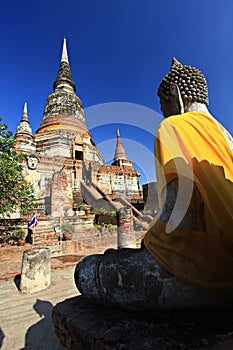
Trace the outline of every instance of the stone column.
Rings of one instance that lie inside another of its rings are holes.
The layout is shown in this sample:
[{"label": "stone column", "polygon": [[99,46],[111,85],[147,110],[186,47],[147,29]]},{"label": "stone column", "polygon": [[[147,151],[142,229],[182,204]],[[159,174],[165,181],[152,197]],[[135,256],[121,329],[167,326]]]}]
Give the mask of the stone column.
[{"label": "stone column", "polygon": [[124,206],[117,211],[117,239],[118,249],[123,248],[136,248],[136,242],[134,230],[133,226],[133,222],[132,209],[128,206]]},{"label": "stone column", "polygon": [[50,256],[50,252],[48,248],[41,249],[37,249],[26,252],[24,252],[22,262],[22,266],[20,286],[20,291],[24,293],[33,293],[47,288],[51,283],[51,271]]}]

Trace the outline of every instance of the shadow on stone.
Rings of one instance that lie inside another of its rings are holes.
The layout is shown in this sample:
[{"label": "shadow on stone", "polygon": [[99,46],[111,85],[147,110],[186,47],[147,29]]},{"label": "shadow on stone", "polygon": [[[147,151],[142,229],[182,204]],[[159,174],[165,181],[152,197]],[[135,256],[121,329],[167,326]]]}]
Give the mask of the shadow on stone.
[{"label": "shadow on stone", "polygon": [[2,347],[4,338],[5,336],[1,328],[0,329],[0,349]]},{"label": "shadow on stone", "polygon": [[20,291],[20,284],[21,278],[21,274],[17,274],[14,278],[14,282],[18,290]]},{"label": "shadow on stone", "polygon": [[51,314],[53,306],[50,302],[42,300],[37,299],[37,300],[33,307],[37,314],[41,317],[40,321],[30,327],[27,331],[25,338],[25,346],[22,350],[34,350],[38,349],[43,350],[60,350],[64,349],[59,342],[56,336],[51,320]]},{"label": "shadow on stone", "polygon": [[152,350],[157,349],[161,350],[174,349],[211,349],[213,345],[219,344],[225,341],[233,341],[233,315],[232,310],[205,312],[196,311],[184,312],[163,313],[135,312],[103,308],[92,305],[81,296],[68,299],[58,304],[53,308],[52,319],[55,326],[56,333],[60,340],[62,345],[69,349],[92,350],[104,349],[113,350]]}]

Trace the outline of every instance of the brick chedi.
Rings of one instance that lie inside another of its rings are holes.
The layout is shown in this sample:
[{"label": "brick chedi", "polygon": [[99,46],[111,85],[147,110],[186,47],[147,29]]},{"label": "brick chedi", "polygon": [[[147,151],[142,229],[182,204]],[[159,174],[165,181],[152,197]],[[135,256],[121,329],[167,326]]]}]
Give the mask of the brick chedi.
[{"label": "brick chedi", "polygon": [[27,107],[27,103],[25,102],[22,116],[19,124],[16,131],[15,138],[17,140],[16,149],[18,151],[22,151],[28,153],[35,152],[36,148],[34,140],[34,136],[32,135],[32,131],[29,120],[28,116]]},{"label": "brick chedi", "polygon": [[100,168],[97,175],[98,177],[97,181],[99,187],[103,189],[105,193],[111,196],[119,195],[128,197],[128,199],[137,198],[141,197],[140,175],[132,166],[132,161],[128,159],[122,143],[119,130],[117,130],[117,139],[115,152],[112,165],[105,165]]},{"label": "brick chedi", "polygon": [[121,166],[131,166],[132,168],[132,161],[128,160],[128,158],[123,147],[120,135],[120,132],[118,128],[117,133],[117,141],[115,153],[114,157],[114,161],[112,164],[112,165]]},{"label": "brick chedi", "polygon": [[23,114],[16,132],[15,138],[17,142],[16,149],[25,153],[27,158],[24,164],[25,179],[33,184],[37,200],[37,211],[41,210],[45,214],[54,218],[62,216],[74,216],[77,208],[84,201],[81,190],[81,183],[91,183],[98,187],[105,193],[113,197],[120,195],[128,196],[128,198],[141,198],[140,174],[132,166],[132,162],[127,158],[121,142],[119,130],[117,137],[117,144],[113,165],[105,165],[104,160],[94,142],[86,124],[82,103],[76,92],[76,87],[71,74],[67,51],[66,39],[64,38],[60,65],[56,79],[53,85],[53,91],[47,98],[41,123],[34,136],[32,133],[27,112],[27,107],[25,103]]}]

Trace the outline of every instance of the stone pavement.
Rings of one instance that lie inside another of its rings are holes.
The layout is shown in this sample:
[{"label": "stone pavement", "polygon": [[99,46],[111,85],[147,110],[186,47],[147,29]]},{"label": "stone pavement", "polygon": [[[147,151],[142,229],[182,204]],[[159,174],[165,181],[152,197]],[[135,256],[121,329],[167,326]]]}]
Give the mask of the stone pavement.
[{"label": "stone pavement", "polygon": [[[73,275],[76,263],[81,257],[88,253],[83,251],[81,255],[70,255],[51,259],[52,271],[52,285],[46,290],[31,294],[20,294],[17,287],[19,283],[18,275],[21,269],[21,257],[0,261],[0,350],[64,350],[56,335],[51,319],[51,314],[54,306],[60,303],[63,309],[63,316],[68,317],[64,314],[68,311],[69,319],[74,321],[74,332],[78,331],[77,341],[83,343],[83,336],[85,340],[85,346],[71,348],[84,350],[99,349],[123,349],[144,350],[181,349],[190,350],[190,340],[196,331],[199,336],[194,343],[199,345],[197,349],[228,350],[233,350],[233,314],[230,309],[227,314],[211,314],[194,322],[193,316],[183,320],[180,314],[175,315],[175,320],[158,318],[159,324],[154,324],[136,317],[130,319],[128,313],[124,316],[115,310],[105,313],[105,311],[82,303],[74,283]],[[78,306],[80,312],[73,319],[73,314]],[[182,337],[189,337],[188,347],[186,340],[182,345]],[[147,340],[146,347],[143,339]],[[201,335],[198,330],[202,330]],[[156,336],[151,338],[151,334]]]},{"label": "stone pavement", "polygon": [[[0,350],[64,350],[55,334],[54,327],[51,321],[51,315],[53,307],[58,303],[66,304],[72,304],[74,299],[76,305],[75,297],[79,294],[74,284],[73,274],[75,266],[69,266],[52,270],[52,284],[49,289],[32,294],[22,294],[18,292],[17,285],[19,281],[17,277],[0,280]],[[186,346],[182,346],[182,342],[178,341],[177,337],[192,337],[198,329],[202,327],[205,320],[202,319],[202,324],[196,323],[197,328],[193,327],[193,319],[184,320],[178,315],[175,316],[175,322],[169,322],[172,320],[166,319],[162,324],[164,328],[158,327],[154,330],[158,334],[151,346],[140,346],[140,332],[145,335],[148,341],[150,340],[149,334],[151,325],[149,321],[145,325],[143,320],[135,318],[133,323],[128,320],[129,315],[125,318],[119,317],[119,313],[112,310],[105,315],[104,310],[98,310],[98,323],[92,321],[96,319],[93,307],[84,305],[80,308],[84,311],[82,322],[77,319],[76,326],[82,328],[82,334],[85,335],[84,327],[88,326],[88,336],[90,340],[95,333],[95,340],[101,334],[100,340],[103,344],[97,344],[99,349],[119,349],[119,347],[109,347],[109,341],[120,336],[118,345],[125,345],[123,341],[133,341],[132,347],[122,347],[122,349],[159,350],[164,349],[164,344],[166,349],[183,349],[190,350],[191,348]],[[207,323],[210,327],[206,326],[201,337],[202,343],[206,341],[207,345],[199,348],[215,350],[233,350],[233,328],[231,312],[227,318],[210,315]],[[208,346],[208,327],[211,333],[218,336],[214,340],[215,345]],[[170,339],[170,335],[174,337],[176,341],[171,345]],[[70,315],[75,311],[75,304],[69,311]],[[137,333],[134,333],[134,324],[138,324]],[[96,349],[88,346],[81,348],[86,350]],[[174,324],[180,329],[176,335]],[[215,333],[213,326],[217,327],[217,332]],[[89,328],[89,320],[91,320],[91,327]],[[79,340],[83,338],[78,336]]]},{"label": "stone pavement", "polygon": [[31,294],[25,294],[19,293],[17,286],[19,280],[17,278],[10,278],[7,280],[0,280],[0,350],[60,350],[64,349],[60,344],[59,340],[55,334],[54,327],[51,321],[51,314],[53,306],[57,303],[71,297],[78,295],[78,292],[75,286],[73,277],[74,265],[60,269],[52,270],[52,285],[46,290]]}]

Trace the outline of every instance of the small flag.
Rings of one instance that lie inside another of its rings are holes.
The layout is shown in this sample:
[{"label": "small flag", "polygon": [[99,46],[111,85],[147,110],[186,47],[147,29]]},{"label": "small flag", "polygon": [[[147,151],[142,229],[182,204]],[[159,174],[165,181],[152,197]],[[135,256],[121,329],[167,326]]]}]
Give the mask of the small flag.
[{"label": "small flag", "polygon": [[38,222],[36,214],[34,214],[34,215],[28,226],[29,229],[33,229],[34,227],[38,225]]}]

